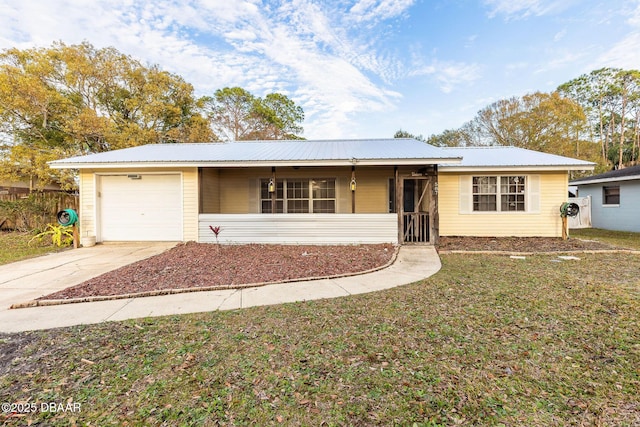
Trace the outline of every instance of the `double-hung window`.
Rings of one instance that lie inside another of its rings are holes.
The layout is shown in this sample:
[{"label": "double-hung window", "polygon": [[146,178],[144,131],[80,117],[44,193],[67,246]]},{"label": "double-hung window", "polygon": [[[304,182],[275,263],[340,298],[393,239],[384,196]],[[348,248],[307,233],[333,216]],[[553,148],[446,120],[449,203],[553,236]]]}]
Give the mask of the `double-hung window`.
[{"label": "double-hung window", "polygon": [[499,212],[522,211],[526,210],[526,176],[473,176],[472,181],[473,207],[473,212]]},{"label": "double-hung window", "polygon": [[603,186],[603,205],[620,205],[620,186]]},{"label": "double-hung window", "polygon": [[525,176],[504,176],[500,177],[501,183],[500,193],[501,195],[501,211],[525,211]]},{"label": "double-hung window", "polygon": [[[287,178],[285,179],[277,180],[275,184],[276,213],[336,213],[336,198],[335,179],[299,179]],[[260,184],[261,202],[261,213],[272,213],[272,194],[269,190],[269,179],[262,179]]]},{"label": "double-hung window", "polygon": [[473,177],[473,211],[497,211],[497,177],[483,176],[481,177]]}]

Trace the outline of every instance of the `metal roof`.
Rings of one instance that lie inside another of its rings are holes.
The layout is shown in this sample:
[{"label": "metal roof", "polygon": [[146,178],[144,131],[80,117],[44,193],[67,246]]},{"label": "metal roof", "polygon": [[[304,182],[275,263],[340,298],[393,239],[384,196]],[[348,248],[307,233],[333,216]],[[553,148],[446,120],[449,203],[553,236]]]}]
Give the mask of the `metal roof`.
[{"label": "metal roof", "polygon": [[438,170],[456,172],[464,170],[489,169],[527,169],[534,168],[544,170],[593,170],[595,164],[591,162],[510,146],[491,146],[487,147],[448,147],[442,148],[451,155],[462,157],[462,162],[454,165],[441,165]]},{"label": "metal roof", "polygon": [[628,168],[619,169],[596,175],[577,179],[570,182],[573,185],[580,185],[610,182],[632,180],[640,180],[640,165],[626,167]]},{"label": "metal roof", "polygon": [[412,139],[399,139],[321,140],[255,141],[247,142],[168,144],[152,144],[53,161],[49,163],[53,168],[74,168],[135,166],[139,167],[162,166],[214,166],[219,167],[250,166],[301,166],[305,165],[322,166],[334,166],[360,164],[365,165],[414,165],[456,163],[460,161],[459,154]]}]

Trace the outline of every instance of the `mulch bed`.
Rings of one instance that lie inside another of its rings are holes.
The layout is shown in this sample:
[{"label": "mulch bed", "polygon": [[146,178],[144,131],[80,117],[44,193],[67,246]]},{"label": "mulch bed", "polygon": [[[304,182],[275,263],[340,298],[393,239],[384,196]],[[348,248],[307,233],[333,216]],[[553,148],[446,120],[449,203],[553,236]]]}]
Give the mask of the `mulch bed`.
[{"label": "mulch bed", "polygon": [[438,245],[438,250],[442,252],[447,251],[493,251],[516,252],[558,252],[579,251],[620,249],[604,243],[594,241],[575,239],[562,240],[561,238],[527,237],[529,238],[509,237],[440,237]]},{"label": "mulch bed", "polygon": [[361,272],[383,266],[390,261],[395,252],[395,247],[390,244],[349,246],[255,245],[220,245],[189,242],[177,246],[163,253],[120,268],[61,291],[39,298],[39,300],[66,299],[144,293],[174,289],[208,288],[215,287],[220,289],[233,288],[245,284],[276,282],[311,277],[323,277]]}]

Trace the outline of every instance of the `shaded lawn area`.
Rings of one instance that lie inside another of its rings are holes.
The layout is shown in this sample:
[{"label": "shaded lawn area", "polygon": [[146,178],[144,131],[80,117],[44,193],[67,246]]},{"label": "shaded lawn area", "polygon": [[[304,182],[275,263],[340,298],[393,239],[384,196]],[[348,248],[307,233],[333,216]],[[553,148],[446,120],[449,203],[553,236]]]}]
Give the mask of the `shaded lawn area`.
[{"label": "shaded lawn area", "polygon": [[55,252],[66,249],[57,247],[51,244],[50,236],[46,236],[40,241],[36,240],[29,244],[33,237],[33,233],[21,232],[14,232],[0,231],[0,265],[53,252]]},{"label": "shaded lawn area", "polygon": [[522,261],[503,256],[449,254],[442,256],[443,270],[428,280],[379,293],[285,305],[131,321],[0,336],[0,402],[80,402],[81,413],[38,413],[3,420],[8,425],[24,425],[31,421],[52,425],[127,425],[413,425],[424,426],[455,425],[600,425],[631,426],[640,424],[640,324],[640,256],[631,254],[583,254],[580,261],[554,262],[555,256],[528,256]]}]

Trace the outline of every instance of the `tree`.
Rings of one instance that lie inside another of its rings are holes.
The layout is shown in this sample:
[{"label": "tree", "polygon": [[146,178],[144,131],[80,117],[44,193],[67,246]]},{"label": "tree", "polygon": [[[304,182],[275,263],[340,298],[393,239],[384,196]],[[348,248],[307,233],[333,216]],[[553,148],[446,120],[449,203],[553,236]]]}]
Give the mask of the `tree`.
[{"label": "tree", "polygon": [[243,88],[238,87],[226,88],[216,90],[213,98],[207,100],[208,112],[212,122],[214,130],[223,140],[233,141],[246,139],[255,129],[256,125],[256,119],[253,113],[255,107],[256,99],[253,95]]},{"label": "tree", "polygon": [[279,93],[268,94],[264,99],[255,96],[243,88],[237,87],[226,87],[215,92],[214,97],[207,100],[209,114],[215,131],[225,140],[235,141],[239,140],[276,139],[299,139],[298,133],[302,133],[303,129],[300,125],[304,119],[303,109],[286,96]]},{"label": "tree", "polygon": [[469,136],[466,132],[464,128],[458,129],[448,129],[437,135],[433,134],[425,141],[432,145],[442,147],[463,147],[469,145]]},{"label": "tree", "polygon": [[151,143],[211,141],[215,139],[207,118],[203,115],[204,101],[195,97],[193,87],[178,76],[162,70],[158,66],[145,67],[138,61],[111,48],[97,49],[87,42],[69,46],[55,42],[50,48],[21,50],[9,49],[0,53],[0,139],[3,145],[2,171],[0,175],[9,176],[17,165],[30,165],[44,169],[32,172],[41,186],[63,173],[49,171],[45,163],[35,160],[45,153],[60,157],[91,153]]},{"label": "tree", "polygon": [[273,93],[266,95],[265,99],[258,99],[255,108],[255,113],[259,118],[258,122],[261,129],[255,134],[253,139],[301,139],[298,135],[303,132],[303,128],[300,124],[304,121],[304,112],[301,106],[296,106],[294,102],[283,94],[277,93]]},{"label": "tree", "polygon": [[580,104],[587,114],[591,134],[598,138],[602,160],[607,160],[619,168],[637,161],[638,153],[640,149],[640,127],[638,126],[640,117],[640,72],[636,70],[625,70],[614,68],[602,68],[581,76],[561,85],[558,90]]},{"label": "tree", "polygon": [[423,135],[415,135],[401,129],[394,134],[394,138],[410,138],[415,139],[419,141],[426,142],[426,141]]},{"label": "tree", "polygon": [[515,97],[495,102],[482,109],[465,129],[467,136],[467,141],[478,141],[484,145],[508,145],[568,156],[580,156],[582,144],[581,139],[586,123],[586,119],[582,107],[570,99],[562,96],[557,92],[547,93],[537,92],[520,97]]}]

